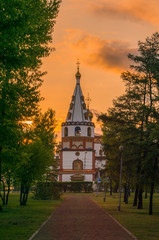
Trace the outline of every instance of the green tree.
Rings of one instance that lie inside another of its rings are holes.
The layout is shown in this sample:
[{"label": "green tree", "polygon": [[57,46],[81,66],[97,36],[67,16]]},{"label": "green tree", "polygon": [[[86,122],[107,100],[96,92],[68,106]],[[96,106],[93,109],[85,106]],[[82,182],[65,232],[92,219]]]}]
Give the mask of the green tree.
[{"label": "green tree", "polygon": [[34,132],[35,136],[39,138],[43,143],[46,149],[51,153],[52,159],[51,165],[46,174],[46,180],[56,180],[57,178],[57,163],[54,156],[55,148],[56,144],[55,140],[56,138],[55,129],[57,122],[55,116],[55,111],[52,109],[48,109],[44,114],[40,113],[35,118],[33,122]]},{"label": "green tree", "polygon": [[[133,55],[129,54],[129,58],[133,61],[134,65],[131,65],[132,71],[123,72],[121,76],[125,84],[125,94],[113,102],[114,106],[113,108],[108,110],[108,119],[112,118],[115,123],[123,123],[118,125],[116,135],[120,135],[120,143],[122,144],[125,142],[128,149],[124,151],[127,158],[132,160],[133,165],[136,169],[136,189],[134,201],[134,205],[137,205],[137,198],[138,200],[138,209],[142,208],[142,195],[145,185],[150,185],[150,205],[149,214],[152,214],[152,202],[154,187],[157,182],[158,166],[158,156],[152,153],[152,149],[158,144],[154,144],[154,140],[158,142],[158,135],[156,131],[156,125],[158,125],[159,117],[159,103],[158,105],[159,97],[159,58],[159,33],[155,33],[150,38],[146,38],[145,42],[138,42],[138,55]],[[136,165],[134,161],[134,160],[136,160]]]},{"label": "green tree", "polygon": [[17,149],[17,144],[22,140],[23,132],[22,122],[24,119],[28,119],[35,115],[38,111],[38,104],[41,99],[39,88],[42,83],[42,78],[45,73],[40,72],[40,67],[42,63],[42,57],[48,56],[53,48],[49,47],[48,43],[51,43],[52,39],[52,34],[59,7],[61,1],[51,0],[50,1],[44,0],[18,0],[20,1],[12,0],[8,1],[0,0],[0,77],[0,183],[2,180],[1,173],[2,161],[7,161],[8,158],[4,156],[8,149]]},{"label": "green tree", "polygon": [[18,180],[21,184],[20,195],[20,205],[26,205],[30,188],[35,182],[36,181],[41,179],[43,175],[44,174],[45,174],[48,168],[51,164],[51,160],[50,152],[48,152],[44,145],[40,140],[37,140],[33,142],[22,147],[22,151],[21,158],[17,167],[15,175],[16,175]]},{"label": "green tree", "polygon": [[21,152],[20,158],[15,173],[16,178],[20,183],[21,187],[20,194],[20,205],[26,205],[29,192],[30,188],[33,184],[39,180],[47,178],[48,173],[53,172],[56,176],[56,162],[54,158],[55,138],[55,130],[56,124],[55,113],[52,109],[48,109],[44,114],[40,113],[36,116],[31,126],[25,129],[23,139],[19,152]]}]

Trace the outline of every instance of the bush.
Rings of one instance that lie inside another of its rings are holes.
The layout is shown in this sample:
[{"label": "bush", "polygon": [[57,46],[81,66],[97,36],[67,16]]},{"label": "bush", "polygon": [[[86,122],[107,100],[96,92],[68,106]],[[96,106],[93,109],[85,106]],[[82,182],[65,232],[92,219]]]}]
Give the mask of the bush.
[{"label": "bush", "polygon": [[58,182],[60,189],[63,192],[92,192],[92,182],[75,181],[74,181],[72,182]]},{"label": "bush", "polygon": [[92,182],[85,182],[79,181],[75,182],[75,181],[73,182],[38,182],[35,189],[35,196],[34,194],[35,199],[41,199],[45,200],[50,199],[59,199],[61,194],[61,192],[92,192]]},{"label": "bush", "polygon": [[46,200],[51,199],[55,200],[60,199],[60,190],[58,184],[58,182],[38,182],[35,189],[35,196],[34,194],[35,199],[39,199]]}]

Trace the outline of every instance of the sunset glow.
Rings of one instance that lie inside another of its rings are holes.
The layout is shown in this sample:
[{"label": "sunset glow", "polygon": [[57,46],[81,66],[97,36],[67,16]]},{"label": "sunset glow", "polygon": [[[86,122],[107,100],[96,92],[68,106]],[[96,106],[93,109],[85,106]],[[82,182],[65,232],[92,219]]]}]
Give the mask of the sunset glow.
[{"label": "sunset glow", "polygon": [[44,112],[49,106],[56,111],[56,117],[59,123],[58,128],[59,132],[61,121],[65,121],[71,98],[76,83],[75,76],[77,59],[80,59],[81,86],[85,99],[89,95],[91,99],[90,109],[95,113],[106,112],[107,108],[111,106],[114,98],[121,95],[124,91],[124,86],[120,78],[121,72],[129,68],[130,63],[126,54],[136,52],[138,40],[144,41],[146,37],[151,35],[158,30],[159,22],[158,10],[159,6],[159,0],[153,0],[152,1],[138,0],[129,1],[123,0],[86,0],[88,1],[81,0],[77,1],[71,0],[62,1],[54,32],[53,45],[56,50],[48,57],[43,60],[42,70],[47,71],[41,91],[42,95],[45,99],[41,104],[41,107]]}]

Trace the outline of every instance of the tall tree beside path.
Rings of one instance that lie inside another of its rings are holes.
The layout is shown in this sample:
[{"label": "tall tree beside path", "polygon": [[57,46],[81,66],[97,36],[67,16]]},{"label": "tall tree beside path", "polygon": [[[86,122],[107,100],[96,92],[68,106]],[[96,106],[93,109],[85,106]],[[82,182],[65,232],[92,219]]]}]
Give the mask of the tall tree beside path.
[{"label": "tall tree beside path", "polygon": [[[159,111],[159,33],[155,33],[150,37],[146,38],[145,42],[138,42],[138,51],[137,55],[128,54],[133,63],[130,67],[133,69],[122,73],[121,77],[125,84],[125,94],[117,99],[113,101],[114,106],[108,110],[108,114],[100,116],[104,125],[104,119],[111,120],[117,124],[117,130],[114,137],[120,139],[121,146],[124,142],[128,148],[128,151],[125,151],[125,159],[131,159],[133,164],[133,169],[136,168],[135,180],[136,184],[136,188],[134,202],[134,206],[138,205],[138,209],[142,209],[142,195],[146,184],[150,189],[150,199],[149,214],[152,214],[153,194],[155,186],[159,181],[158,176],[159,176],[158,159],[158,144],[159,140],[158,135]],[[105,124],[103,129],[107,130],[107,126]],[[108,132],[105,130],[104,134]],[[106,139],[107,135],[103,138]],[[111,131],[113,132],[111,126]]]},{"label": "tall tree beside path", "polygon": [[8,157],[5,157],[5,153],[7,153],[7,149],[12,149],[10,152],[14,152],[13,149],[17,149],[18,140],[20,140],[22,128],[22,121],[30,118],[38,112],[38,104],[41,99],[39,88],[41,86],[44,73],[39,70],[42,63],[42,57],[46,57],[54,49],[47,44],[52,42],[52,37],[53,29],[58,12],[61,0],[12,0],[8,1],[4,0],[0,0],[0,182],[2,182],[1,171],[2,161],[7,161]]}]

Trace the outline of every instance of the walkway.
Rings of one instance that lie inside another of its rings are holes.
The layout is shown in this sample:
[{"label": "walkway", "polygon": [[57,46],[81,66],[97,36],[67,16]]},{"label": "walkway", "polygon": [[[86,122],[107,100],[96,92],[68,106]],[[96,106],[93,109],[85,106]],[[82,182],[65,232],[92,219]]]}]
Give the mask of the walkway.
[{"label": "walkway", "polygon": [[102,209],[93,202],[89,196],[76,195],[72,195],[67,197],[64,201],[54,212],[49,220],[41,229],[32,240],[131,240],[136,239],[131,236]]}]

